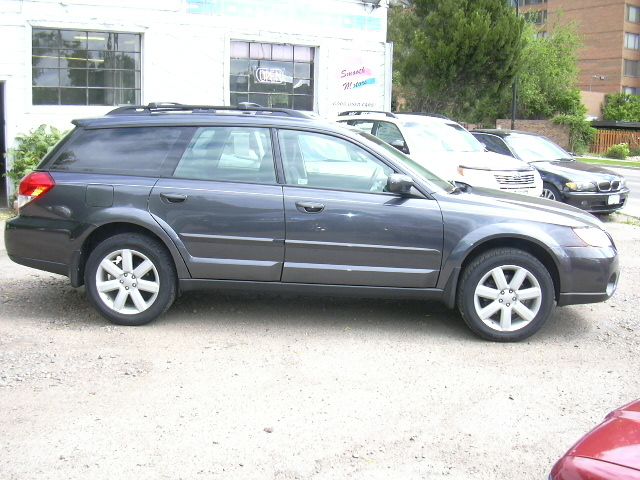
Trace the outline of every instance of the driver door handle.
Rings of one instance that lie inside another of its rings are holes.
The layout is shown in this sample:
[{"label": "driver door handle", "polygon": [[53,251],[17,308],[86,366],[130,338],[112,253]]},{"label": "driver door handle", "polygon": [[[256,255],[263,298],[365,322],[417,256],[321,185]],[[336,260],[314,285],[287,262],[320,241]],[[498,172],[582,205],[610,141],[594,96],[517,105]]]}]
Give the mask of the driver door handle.
[{"label": "driver door handle", "polygon": [[187,199],[187,195],[182,194],[162,193],[160,195],[161,199],[167,203],[181,203],[183,202]]},{"label": "driver door handle", "polygon": [[296,202],[296,206],[299,211],[303,213],[310,213],[310,214],[322,212],[326,206],[324,204],[311,202]]}]

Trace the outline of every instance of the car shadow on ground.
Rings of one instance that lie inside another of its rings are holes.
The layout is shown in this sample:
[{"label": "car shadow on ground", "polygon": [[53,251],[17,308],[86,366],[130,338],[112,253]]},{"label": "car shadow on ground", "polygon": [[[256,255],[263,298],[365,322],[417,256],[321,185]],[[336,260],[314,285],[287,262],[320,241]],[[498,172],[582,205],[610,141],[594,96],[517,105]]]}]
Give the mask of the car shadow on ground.
[{"label": "car shadow on ground", "polygon": [[[191,324],[213,328],[217,325],[238,325],[245,329],[292,329],[365,332],[369,330],[403,336],[408,335],[450,339],[456,341],[483,341],[471,333],[457,311],[449,309],[441,303],[431,301],[341,297],[309,296],[230,291],[185,292],[164,315],[152,322],[149,326],[187,328]],[[96,312],[89,303],[83,288],[75,289],[70,286],[67,279],[55,276],[40,279],[35,276],[32,281],[28,280],[8,296],[2,295],[2,306],[7,316],[13,316],[70,328],[90,328],[101,327],[111,324]],[[590,329],[590,324],[581,312],[571,307],[558,309],[542,330],[528,341],[556,341],[560,338],[572,339]]]}]

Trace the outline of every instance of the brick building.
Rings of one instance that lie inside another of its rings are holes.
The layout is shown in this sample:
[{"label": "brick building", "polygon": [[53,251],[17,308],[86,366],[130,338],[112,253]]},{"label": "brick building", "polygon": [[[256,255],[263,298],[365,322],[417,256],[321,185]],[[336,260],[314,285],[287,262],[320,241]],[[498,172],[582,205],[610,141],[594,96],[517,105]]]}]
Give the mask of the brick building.
[{"label": "brick building", "polygon": [[582,38],[584,46],[579,53],[579,65],[580,69],[579,88],[584,91],[611,93],[622,92],[640,94],[640,0],[518,0],[522,12],[528,20],[538,25],[542,36],[556,25],[574,22]]}]

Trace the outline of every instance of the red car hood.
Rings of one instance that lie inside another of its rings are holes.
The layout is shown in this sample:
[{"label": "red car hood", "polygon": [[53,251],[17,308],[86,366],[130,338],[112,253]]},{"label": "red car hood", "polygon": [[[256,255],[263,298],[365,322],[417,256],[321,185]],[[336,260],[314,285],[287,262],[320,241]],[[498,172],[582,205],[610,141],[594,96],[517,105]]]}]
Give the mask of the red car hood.
[{"label": "red car hood", "polygon": [[570,456],[591,458],[619,465],[640,471],[640,399],[612,412],[606,417],[605,421],[584,437],[566,453]]}]

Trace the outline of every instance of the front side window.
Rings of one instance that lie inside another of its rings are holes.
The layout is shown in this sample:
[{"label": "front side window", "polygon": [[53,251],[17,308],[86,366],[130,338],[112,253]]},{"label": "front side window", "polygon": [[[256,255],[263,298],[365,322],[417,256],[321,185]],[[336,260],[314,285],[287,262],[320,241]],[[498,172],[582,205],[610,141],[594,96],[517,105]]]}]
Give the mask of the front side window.
[{"label": "front side window", "polygon": [[508,148],[505,144],[503,140],[497,136],[488,134],[479,134],[475,135],[478,140],[486,145],[488,150],[497,153],[504,155],[512,156]]},{"label": "front side window", "polygon": [[370,133],[372,132],[374,125],[374,121],[370,120],[350,120],[346,122],[347,124],[355,127],[365,132]]},{"label": "front side window", "polygon": [[276,108],[292,108],[311,112],[314,107],[314,63],[315,51],[313,47],[284,44],[277,44],[237,41],[231,41],[230,78],[230,105],[237,105],[243,102],[255,103],[263,107]]},{"label": "front side window", "polygon": [[382,140],[391,145],[396,146],[406,146],[405,140],[400,131],[398,127],[392,123],[388,122],[378,122],[378,126],[375,135]]},{"label": "front side window", "polygon": [[90,31],[34,28],[32,32],[32,101],[34,105],[106,105],[139,104],[141,100],[141,38],[140,34]]},{"label": "front side window", "polygon": [[51,165],[51,170],[98,174],[117,174],[147,176],[160,176],[164,166],[182,153],[194,129],[189,127],[131,127],[127,128],[107,128],[82,130],[74,134],[67,144],[63,146]]},{"label": "front side window", "polygon": [[322,134],[289,130],[282,130],[279,134],[280,147],[286,179],[286,183],[290,185],[343,190],[380,193],[385,191],[388,176],[393,173],[392,169],[381,162],[368,152],[352,143],[342,139]]},{"label": "front side window", "polygon": [[469,132],[459,125],[455,123],[441,122],[423,122],[416,118],[416,120],[407,120],[403,125],[405,134],[411,145],[416,145],[419,151],[436,153],[439,152],[482,152],[484,148]]},{"label": "front side window", "polygon": [[239,127],[203,127],[198,129],[187,147],[174,172],[173,176],[179,178],[216,181],[225,181],[251,183],[276,183],[276,177],[269,128]]},{"label": "front side window", "polygon": [[512,134],[506,137],[506,141],[513,151],[517,154],[519,158],[527,162],[565,160],[572,160],[571,155],[560,147],[552,142],[542,137],[532,135]]}]

